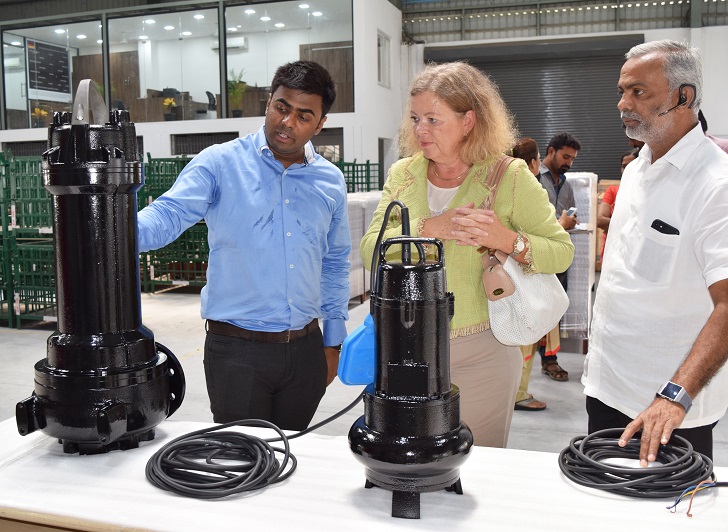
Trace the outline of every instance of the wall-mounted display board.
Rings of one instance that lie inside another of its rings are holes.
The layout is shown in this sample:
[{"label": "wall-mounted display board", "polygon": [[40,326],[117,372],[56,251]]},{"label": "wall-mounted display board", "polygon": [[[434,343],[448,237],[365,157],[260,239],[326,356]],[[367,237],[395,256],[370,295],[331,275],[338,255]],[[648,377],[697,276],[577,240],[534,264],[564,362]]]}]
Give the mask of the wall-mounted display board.
[{"label": "wall-mounted display board", "polygon": [[28,39],[26,43],[28,86],[28,95],[30,99],[54,101],[67,103],[72,101],[71,73],[70,68],[70,48],[59,46]]}]

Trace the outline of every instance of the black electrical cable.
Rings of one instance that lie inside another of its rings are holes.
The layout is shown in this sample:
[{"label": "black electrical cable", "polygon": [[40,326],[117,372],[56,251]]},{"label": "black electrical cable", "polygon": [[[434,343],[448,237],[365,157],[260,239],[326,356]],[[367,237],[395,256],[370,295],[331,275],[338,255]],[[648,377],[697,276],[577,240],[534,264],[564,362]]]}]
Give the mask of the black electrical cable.
[{"label": "black electrical cable", "polygon": [[[214,499],[264,488],[290,478],[297,466],[297,461],[289,447],[289,440],[302,436],[336,419],[352,409],[365,396],[363,391],[356,399],[341,411],[301,432],[288,436],[277,426],[267,421],[252,419],[236,421],[199,430],[180,436],[162,447],[148,460],[146,467],[146,477],[154,486],[179,495],[202,499]],[[222,430],[234,426],[265,427],[278,432],[278,438],[263,439],[240,432]],[[268,445],[278,441],[283,442],[283,448]],[[276,453],[282,454],[282,461],[276,457]]]},{"label": "black electrical cable", "polygon": [[618,428],[598,431],[586,436],[578,436],[572,439],[569,446],[559,453],[559,467],[566,477],[578,484],[591,488],[599,489],[633,497],[648,498],[661,498],[674,497],[683,493],[687,488],[692,487],[709,478],[714,478],[712,461],[706,456],[694,451],[691,443],[674,433],[669,444],[660,446],[657,457],[656,464],[649,467],[621,467],[603,462],[604,459],[615,458],[639,459],[640,439],[632,438],[624,448],[617,445],[619,437],[624,429]]}]

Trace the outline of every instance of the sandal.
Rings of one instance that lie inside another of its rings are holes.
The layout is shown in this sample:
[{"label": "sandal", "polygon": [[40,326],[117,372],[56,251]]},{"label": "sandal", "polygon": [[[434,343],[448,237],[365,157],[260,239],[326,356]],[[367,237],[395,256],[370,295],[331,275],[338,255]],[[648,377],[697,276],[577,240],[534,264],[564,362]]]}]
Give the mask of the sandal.
[{"label": "sandal", "polygon": [[564,381],[568,381],[568,372],[561,368],[557,362],[548,362],[547,364],[543,365],[541,370],[542,374],[546,375],[553,380],[562,382]]},{"label": "sandal", "polygon": [[547,406],[547,404],[543,402],[534,399],[532,395],[529,394],[529,397],[520,401],[516,402],[514,406],[514,410],[533,411],[539,411],[544,410]]}]

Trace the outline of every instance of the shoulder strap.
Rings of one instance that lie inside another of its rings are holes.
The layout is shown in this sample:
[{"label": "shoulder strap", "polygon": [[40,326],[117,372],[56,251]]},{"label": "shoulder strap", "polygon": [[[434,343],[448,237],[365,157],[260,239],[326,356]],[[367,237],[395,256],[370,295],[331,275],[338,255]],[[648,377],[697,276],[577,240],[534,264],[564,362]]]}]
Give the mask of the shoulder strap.
[{"label": "shoulder strap", "polygon": [[491,195],[484,203],[484,209],[491,209],[495,204],[495,200],[501,180],[506,170],[514,158],[510,156],[504,155],[495,163],[487,178],[486,184],[491,191]]}]

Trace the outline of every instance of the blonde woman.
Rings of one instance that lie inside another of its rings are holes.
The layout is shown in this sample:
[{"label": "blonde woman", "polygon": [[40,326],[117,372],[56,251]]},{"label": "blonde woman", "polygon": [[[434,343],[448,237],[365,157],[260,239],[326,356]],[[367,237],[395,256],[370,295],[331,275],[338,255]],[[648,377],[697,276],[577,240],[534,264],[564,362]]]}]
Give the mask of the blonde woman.
[{"label": "blonde woman", "polygon": [[[521,160],[513,161],[504,175],[493,210],[478,208],[492,193],[485,184],[489,172],[501,155],[513,145],[515,138],[513,121],[494,83],[478,69],[461,62],[427,66],[413,81],[409,90],[409,105],[401,127],[400,150],[404,157],[391,167],[381,201],[359,249],[365,264],[370,264],[386,207],[394,199],[400,200],[408,207],[415,236],[439,238],[444,244],[448,290],[455,294],[455,312],[451,324],[450,358],[452,382],[460,388],[461,417],[473,432],[476,445],[505,448],[521,371],[522,359],[519,349],[498,343],[490,330],[487,301],[482,283],[482,264],[478,248],[482,246],[510,253],[527,272],[554,273],[564,271],[573,259],[573,246],[568,235],[559,224],[544,189]],[[396,213],[389,221],[384,238],[401,235],[401,221]],[[397,251],[393,245],[389,260],[396,260]]]}]

